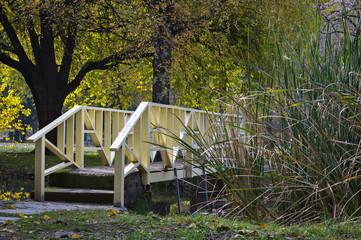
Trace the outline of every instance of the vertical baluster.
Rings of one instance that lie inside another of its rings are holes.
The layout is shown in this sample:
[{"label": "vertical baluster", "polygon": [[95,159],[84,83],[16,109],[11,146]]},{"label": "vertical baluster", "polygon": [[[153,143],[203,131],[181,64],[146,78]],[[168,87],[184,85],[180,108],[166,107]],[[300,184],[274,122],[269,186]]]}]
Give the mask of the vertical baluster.
[{"label": "vertical baluster", "polygon": [[95,128],[98,138],[99,138],[100,146],[103,146],[103,111],[99,110],[96,110]]},{"label": "vertical baluster", "polygon": [[66,122],[66,154],[70,159],[74,160],[74,116],[72,116],[68,118]]},{"label": "vertical baluster", "polygon": [[111,115],[110,111],[105,111],[104,114],[104,148],[105,154],[107,158],[108,164],[106,165],[110,165],[110,155],[111,137]]},{"label": "vertical baluster", "polygon": [[60,151],[64,152],[65,142],[65,124],[63,121],[57,128],[57,146],[60,150]]},{"label": "vertical baluster", "polygon": [[146,173],[144,174],[146,174],[143,178],[143,183],[147,185],[148,184],[150,184],[149,179],[150,161],[150,149],[151,145],[149,144],[148,144],[150,140],[149,136],[150,128],[150,107],[148,107],[144,112],[140,120],[141,124],[141,140],[140,145],[141,143],[140,157],[141,161],[145,167]]},{"label": "vertical baluster", "polygon": [[76,144],[75,161],[79,166],[80,167],[84,167],[84,111],[82,108],[80,111],[76,113]]}]

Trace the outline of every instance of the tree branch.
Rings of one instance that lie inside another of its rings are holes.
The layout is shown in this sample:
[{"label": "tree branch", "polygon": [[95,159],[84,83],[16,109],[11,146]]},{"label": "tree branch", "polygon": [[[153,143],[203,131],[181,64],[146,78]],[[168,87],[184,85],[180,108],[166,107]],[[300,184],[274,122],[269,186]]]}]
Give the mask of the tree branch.
[{"label": "tree branch", "polygon": [[0,52],[0,62],[2,62],[2,63],[11,67],[19,71],[20,72],[22,72],[22,66],[20,62],[13,59],[4,53],[2,52]]},{"label": "tree branch", "polygon": [[35,30],[34,24],[32,19],[29,19],[27,22],[27,26],[30,38],[31,44],[33,51],[34,56],[37,63],[40,63],[40,53],[39,38]]},{"label": "tree branch", "polygon": [[84,64],[74,79],[74,80],[69,83],[66,87],[65,94],[67,95],[74,91],[80,84],[82,80],[86,75],[88,73],[94,70],[103,70],[110,69],[126,60],[138,59],[139,58],[151,57],[155,54],[153,53],[145,53],[139,54],[137,50],[129,50],[131,51],[126,51],[112,55],[99,61],[89,61]]},{"label": "tree branch", "polygon": [[16,33],[14,29],[6,15],[3,9],[3,7],[1,3],[0,5],[0,21],[4,28],[7,34],[10,39],[16,53],[16,54],[19,58],[20,62],[26,63],[27,64],[31,64],[33,67],[33,64],[28,57],[18,38]]},{"label": "tree branch", "polygon": [[75,41],[77,33],[77,26],[74,21],[70,22],[67,28],[67,37],[65,43],[64,51],[63,56],[61,63],[61,67],[59,72],[60,78],[63,83],[63,84],[67,84],[69,73],[71,68],[72,58],[74,52],[75,46]]}]

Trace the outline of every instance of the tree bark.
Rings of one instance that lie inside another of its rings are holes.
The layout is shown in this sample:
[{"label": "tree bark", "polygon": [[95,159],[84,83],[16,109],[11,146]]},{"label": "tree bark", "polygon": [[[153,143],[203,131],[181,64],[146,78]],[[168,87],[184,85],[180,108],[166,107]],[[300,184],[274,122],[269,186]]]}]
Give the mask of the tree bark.
[{"label": "tree bark", "polygon": [[157,1],[158,5],[155,9],[158,9],[156,15],[157,16],[155,29],[153,38],[153,42],[155,50],[153,61],[153,82],[152,101],[156,103],[169,104],[170,102],[169,95],[170,97],[170,72],[172,65],[172,52],[173,38],[171,30],[172,22],[171,18],[174,11],[173,4],[171,0],[167,0],[163,8],[162,5],[162,1]]}]

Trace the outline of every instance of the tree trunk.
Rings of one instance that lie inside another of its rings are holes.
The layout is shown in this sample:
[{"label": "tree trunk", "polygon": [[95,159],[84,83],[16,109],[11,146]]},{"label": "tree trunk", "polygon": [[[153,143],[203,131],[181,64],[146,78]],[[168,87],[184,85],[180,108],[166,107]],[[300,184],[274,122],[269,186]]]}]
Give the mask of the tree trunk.
[{"label": "tree trunk", "polygon": [[[35,101],[35,105],[37,110],[39,123],[39,129],[41,129],[45,127],[50,123],[60,116],[61,116],[62,107],[63,107],[64,100],[59,100],[59,96],[49,96],[49,94],[45,100],[46,101]],[[57,144],[57,134],[56,130],[53,130],[46,135],[46,138],[50,141],[55,145]]]},{"label": "tree trunk", "polygon": [[155,51],[153,61],[153,86],[152,101],[156,103],[169,104],[170,102],[169,96],[170,88],[170,80],[169,80],[172,63],[172,34],[170,30],[172,13],[174,12],[172,1],[168,1],[166,6],[163,8],[159,5],[157,14],[157,18],[153,40]]}]

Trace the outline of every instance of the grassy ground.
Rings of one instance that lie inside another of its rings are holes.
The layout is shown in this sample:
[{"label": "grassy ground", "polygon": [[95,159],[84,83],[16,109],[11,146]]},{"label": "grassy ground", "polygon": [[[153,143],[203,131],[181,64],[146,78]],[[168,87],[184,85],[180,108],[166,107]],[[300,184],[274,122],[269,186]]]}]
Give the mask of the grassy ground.
[{"label": "grassy ground", "polygon": [[26,216],[21,220],[14,222],[7,222],[0,229],[0,239],[37,239],[77,238],[86,239],[284,239],[288,240],[297,239],[360,239],[361,230],[360,226],[360,222],[338,223],[328,223],[286,227],[271,223],[267,224],[263,223],[247,222],[243,222],[201,215],[195,216],[170,216],[164,217],[152,214],[144,215],[138,215],[125,212],[117,212],[114,210],[98,209],[94,210],[68,211],[51,212],[33,216]]}]

